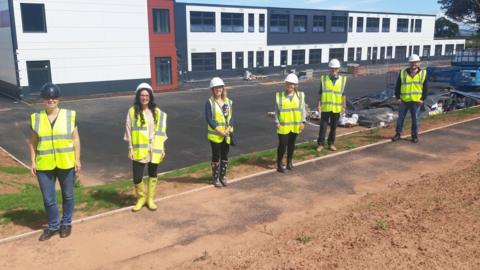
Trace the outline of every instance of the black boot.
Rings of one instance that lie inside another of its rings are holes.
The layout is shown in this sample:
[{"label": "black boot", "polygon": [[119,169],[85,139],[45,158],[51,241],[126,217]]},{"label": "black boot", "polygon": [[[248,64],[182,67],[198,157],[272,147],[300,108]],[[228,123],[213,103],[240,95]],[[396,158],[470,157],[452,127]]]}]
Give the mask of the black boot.
[{"label": "black boot", "polygon": [[390,139],[394,142],[400,140],[401,136],[401,134],[400,133],[396,133],[395,136],[394,136]]},{"label": "black boot", "polygon": [[293,165],[292,158],[287,158],[287,162],[286,169],[291,170],[293,169]]},{"label": "black boot", "polygon": [[285,166],[283,165],[281,160],[277,160],[277,171],[281,173],[284,173],[285,171]]},{"label": "black boot", "polygon": [[223,186],[221,184],[219,179],[220,175],[219,168],[220,170],[219,162],[212,162],[211,165],[212,171],[212,175],[213,185],[218,188]]},{"label": "black boot", "polygon": [[220,171],[219,180],[223,186],[227,186],[227,179],[225,177],[227,170],[228,164],[228,160],[222,160],[220,163]]}]

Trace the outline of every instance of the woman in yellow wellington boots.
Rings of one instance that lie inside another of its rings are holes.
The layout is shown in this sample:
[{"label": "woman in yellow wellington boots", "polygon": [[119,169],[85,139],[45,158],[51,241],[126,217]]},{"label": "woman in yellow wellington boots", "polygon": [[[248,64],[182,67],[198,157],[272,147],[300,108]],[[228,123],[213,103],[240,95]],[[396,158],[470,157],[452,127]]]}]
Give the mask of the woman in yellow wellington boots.
[{"label": "woman in yellow wellington boots", "polygon": [[[132,210],[135,212],[141,210],[145,203],[150,210],[156,210],[157,206],[155,205],[154,200],[157,182],[157,170],[158,164],[165,158],[164,143],[168,138],[166,134],[167,122],[167,114],[159,109],[154,101],[153,91],[150,85],[146,83],[141,83],[136,90],[135,98],[133,106],[129,109],[126,120],[126,128],[124,140],[128,142],[129,148],[129,157],[132,161],[133,178],[137,199],[136,203]],[[148,187],[146,195],[143,177],[145,165],[148,165],[148,172],[149,178],[147,184]]]}]

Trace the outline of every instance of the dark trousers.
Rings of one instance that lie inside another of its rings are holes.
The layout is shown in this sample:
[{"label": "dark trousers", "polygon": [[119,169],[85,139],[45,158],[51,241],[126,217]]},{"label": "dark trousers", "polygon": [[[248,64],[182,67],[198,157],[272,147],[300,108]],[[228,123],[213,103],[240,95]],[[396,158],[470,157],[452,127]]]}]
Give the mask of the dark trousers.
[{"label": "dark trousers", "polygon": [[294,150],[295,148],[295,144],[296,138],[298,134],[290,132],[289,134],[278,134],[279,142],[277,150],[277,162],[281,163],[282,161],[286,150],[287,152],[287,160],[291,160],[293,157]]},{"label": "dark trousers", "polygon": [[225,140],[220,143],[217,143],[210,141],[210,143],[212,151],[212,162],[218,162],[221,160],[227,161],[228,160],[229,144],[227,144]]},{"label": "dark trousers", "polygon": [[413,102],[403,102],[403,100],[400,104],[399,109],[399,116],[397,122],[396,129],[396,133],[401,134],[403,129],[404,121],[408,112],[410,112],[410,113],[412,120],[411,134],[414,138],[418,137],[419,117],[420,109],[422,104],[421,103]]},{"label": "dark trousers", "polygon": [[[142,181],[144,173],[144,169],[147,164],[135,161],[132,162],[133,174],[133,180],[134,184],[138,184]],[[158,177],[157,176],[157,170],[158,164],[150,163],[148,163],[148,173],[149,177],[154,178]]]},{"label": "dark trousers", "polygon": [[335,141],[336,133],[336,129],[338,122],[340,114],[341,113],[326,112],[322,112],[321,115],[319,134],[317,141],[318,145],[324,145],[327,128],[329,125],[330,127],[330,132],[328,138],[328,145],[333,145]]}]

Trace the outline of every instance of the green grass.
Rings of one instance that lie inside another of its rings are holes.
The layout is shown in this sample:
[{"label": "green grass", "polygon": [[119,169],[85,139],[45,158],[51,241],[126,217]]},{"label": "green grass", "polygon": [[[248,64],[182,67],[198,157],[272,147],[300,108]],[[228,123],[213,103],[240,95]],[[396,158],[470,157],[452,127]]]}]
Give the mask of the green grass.
[{"label": "green grass", "polygon": [[205,261],[206,260],[209,258],[209,255],[207,251],[205,250],[202,254],[202,255],[194,259],[193,262]]},{"label": "green grass", "polygon": [[313,237],[309,235],[303,234],[302,234],[295,239],[296,240],[301,243],[305,245],[306,244],[313,240]]},{"label": "green grass", "polygon": [[380,230],[386,230],[391,226],[387,223],[388,222],[382,219],[377,219],[375,222],[375,229]]},{"label": "green grass", "polygon": [[8,174],[17,174],[15,175],[29,174],[30,172],[31,171],[27,168],[23,167],[6,167],[0,166],[0,172],[2,172]]}]

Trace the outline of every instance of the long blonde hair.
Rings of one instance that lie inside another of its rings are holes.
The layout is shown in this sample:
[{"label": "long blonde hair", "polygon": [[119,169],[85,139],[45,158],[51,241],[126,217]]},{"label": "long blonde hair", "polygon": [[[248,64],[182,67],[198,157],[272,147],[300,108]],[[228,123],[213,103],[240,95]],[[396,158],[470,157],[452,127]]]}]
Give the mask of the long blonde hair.
[{"label": "long blonde hair", "polygon": [[[228,98],[227,94],[227,90],[225,86],[222,86],[223,88],[222,92],[221,97],[224,102],[226,102]],[[213,87],[211,88],[212,94],[211,98],[214,100],[215,100],[214,89]]]}]

